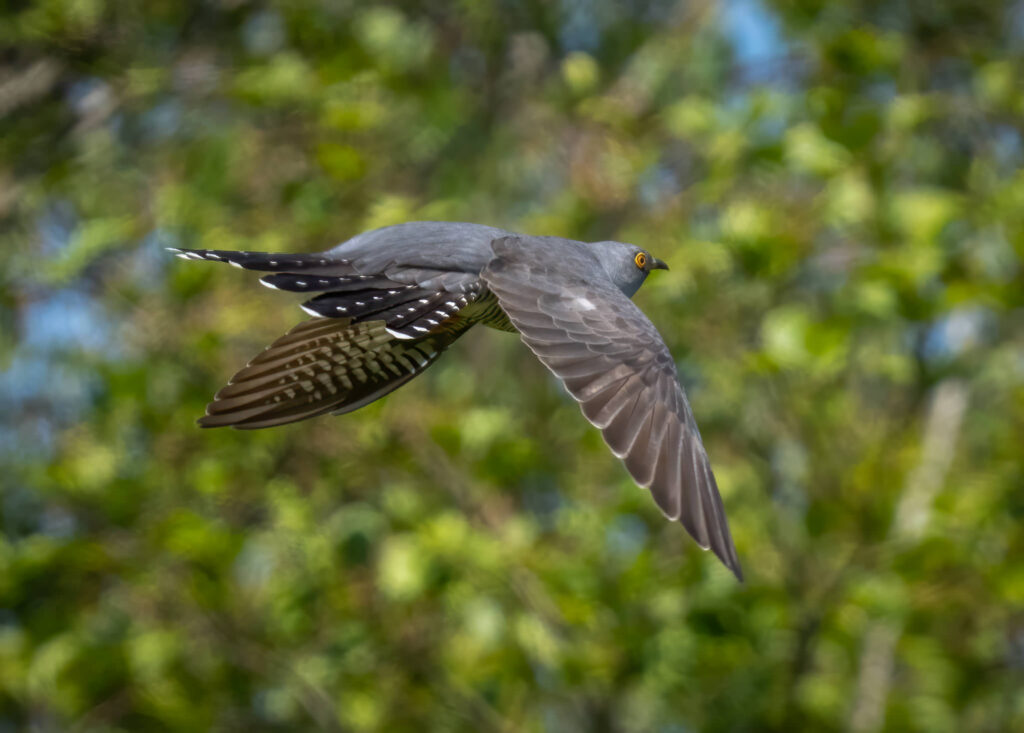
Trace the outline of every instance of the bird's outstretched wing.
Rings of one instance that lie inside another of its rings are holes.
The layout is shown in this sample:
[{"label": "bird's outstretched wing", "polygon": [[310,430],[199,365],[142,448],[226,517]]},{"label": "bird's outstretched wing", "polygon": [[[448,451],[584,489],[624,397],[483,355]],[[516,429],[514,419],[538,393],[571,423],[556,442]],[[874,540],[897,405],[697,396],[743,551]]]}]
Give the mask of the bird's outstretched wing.
[{"label": "bird's outstretched wing", "polygon": [[648,488],[660,508],[669,519],[678,520],[704,549],[710,548],[738,578],[743,578],[717,486],[691,410],[678,380],[674,360],[657,330],[641,310],[612,283],[597,260],[581,247],[552,248],[550,243],[525,237],[505,237],[493,241],[494,258],[481,275],[519,332],[524,342],[563,383],[580,405],[585,417],[603,432],[604,439],[617,457],[621,458],[637,483]]},{"label": "bird's outstretched wing", "polygon": [[424,371],[471,325],[458,317],[445,322],[442,328],[424,338],[413,340],[395,338],[382,321],[352,322],[348,319],[318,318],[300,323],[266,349],[236,374],[207,407],[207,414],[198,421],[201,427],[230,426],[245,429],[269,427],[297,421],[328,412],[340,414],[355,410],[393,391]]}]

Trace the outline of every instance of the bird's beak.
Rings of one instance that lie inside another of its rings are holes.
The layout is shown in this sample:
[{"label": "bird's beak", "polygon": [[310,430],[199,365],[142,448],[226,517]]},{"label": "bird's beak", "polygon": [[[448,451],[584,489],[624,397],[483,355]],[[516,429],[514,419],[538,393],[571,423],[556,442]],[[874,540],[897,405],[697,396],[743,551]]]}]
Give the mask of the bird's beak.
[{"label": "bird's beak", "polygon": [[666,270],[670,269],[668,265],[663,261],[652,257],[652,261],[650,267],[651,270],[659,269]]}]

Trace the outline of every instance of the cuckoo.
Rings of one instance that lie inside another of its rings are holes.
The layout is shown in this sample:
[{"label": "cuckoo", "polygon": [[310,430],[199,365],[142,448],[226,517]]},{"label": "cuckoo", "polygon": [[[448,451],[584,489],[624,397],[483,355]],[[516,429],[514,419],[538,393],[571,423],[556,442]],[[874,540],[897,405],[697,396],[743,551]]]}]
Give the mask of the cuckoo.
[{"label": "cuckoo", "polygon": [[652,270],[669,268],[642,248],[615,241],[588,243],[553,237],[527,236],[473,223],[412,222],[364,232],[323,253],[294,254],[192,249],[172,250],[181,258],[225,262],[244,269],[266,272],[260,281],[271,288],[310,295],[301,307],[314,317],[298,324],[249,362],[213,398],[199,424],[204,427],[264,428],[328,413],[345,414],[388,394],[428,368],[456,340],[476,323],[519,334],[522,341],[563,384],[638,484],[647,488],[665,516],[679,521],[702,548],[710,548],[739,579],[742,573],[717,486],[690,406],[678,380],[675,362],[658,331],[631,299]]}]

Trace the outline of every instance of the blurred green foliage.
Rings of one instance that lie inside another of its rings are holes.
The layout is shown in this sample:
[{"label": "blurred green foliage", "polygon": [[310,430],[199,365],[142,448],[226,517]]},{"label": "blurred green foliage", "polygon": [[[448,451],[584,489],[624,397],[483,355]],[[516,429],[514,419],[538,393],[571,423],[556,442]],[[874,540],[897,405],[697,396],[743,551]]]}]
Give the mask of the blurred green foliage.
[{"label": "blurred green foliage", "polygon": [[[413,731],[1024,731],[1024,4],[1017,0],[884,3],[865,0],[699,0],[444,2],[16,0],[0,8],[0,491],[0,731],[274,730]],[[195,429],[206,400],[240,364],[302,316],[290,298],[260,289],[246,273],[170,259],[163,246],[315,251],[369,228],[412,219],[470,220],[533,233],[636,242],[672,264],[637,295],[676,355],[724,495],[748,581],[740,586],[639,491],[574,405],[513,335],[472,333],[425,377],[355,414],[254,433]]]}]

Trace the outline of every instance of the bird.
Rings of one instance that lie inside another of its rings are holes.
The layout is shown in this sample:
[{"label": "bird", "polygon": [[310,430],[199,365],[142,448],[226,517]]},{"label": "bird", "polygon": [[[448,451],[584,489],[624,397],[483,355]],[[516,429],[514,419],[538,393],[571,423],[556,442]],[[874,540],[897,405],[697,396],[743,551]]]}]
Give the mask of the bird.
[{"label": "bird", "polygon": [[220,262],[264,273],[260,281],[269,288],[311,295],[301,306],[312,318],[299,323],[239,370],[215,396],[198,422],[201,427],[268,428],[321,415],[349,413],[382,397],[419,375],[475,324],[514,333],[561,382],[639,486],[647,488],[666,518],[679,521],[701,548],[710,549],[741,582],[743,575],[713,471],[672,355],[655,326],[631,299],[652,271],[669,267],[640,246],[616,241],[583,242],[558,237],[525,235],[475,223],[425,221],[403,223],[363,232],[322,253],[302,254],[170,248],[180,258]]}]

